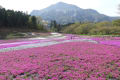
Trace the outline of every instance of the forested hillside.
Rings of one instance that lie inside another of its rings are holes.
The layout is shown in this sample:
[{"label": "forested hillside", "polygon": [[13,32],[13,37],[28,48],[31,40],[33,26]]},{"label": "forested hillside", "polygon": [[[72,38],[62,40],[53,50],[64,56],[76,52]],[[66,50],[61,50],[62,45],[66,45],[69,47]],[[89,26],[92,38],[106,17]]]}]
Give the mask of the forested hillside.
[{"label": "forested hillside", "polygon": [[36,21],[38,21],[37,17],[33,16],[31,16],[23,12],[19,11],[10,10],[6,10],[5,8],[0,7],[0,28],[17,28],[22,29],[20,28],[34,29],[38,29],[38,27],[40,27],[39,23],[41,23]]},{"label": "forested hillside", "polygon": [[90,23],[92,22],[78,23],[72,24],[62,29],[61,31],[65,33],[74,34],[85,34],[89,35],[87,34],[92,35],[120,35],[120,20],[115,20],[111,22],[104,21],[106,22]]},{"label": "forested hillside", "polygon": [[0,39],[7,39],[24,37],[26,37],[24,36],[29,37],[29,35],[27,36],[24,33],[35,32],[45,32],[47,31],[45,27],[43,22],[42,21],[41,17],[31,16],[26,13],[25,13],[21,11],[17,11],[6,9],[1,6],[0,7]]}]

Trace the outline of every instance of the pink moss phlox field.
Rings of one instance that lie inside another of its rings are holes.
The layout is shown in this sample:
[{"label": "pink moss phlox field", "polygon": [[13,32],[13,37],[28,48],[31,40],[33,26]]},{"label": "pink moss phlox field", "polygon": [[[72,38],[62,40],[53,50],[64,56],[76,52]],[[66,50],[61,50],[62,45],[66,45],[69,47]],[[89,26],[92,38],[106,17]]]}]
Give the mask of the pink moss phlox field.
[{"label": "pink moss phlox field", "polygon": [[8,43],[0,44],[0,49],[12,47],[16,47],[17,46],[30,44],[36,43],[47,42],[47,40],[31,40],[33,41],[29,40],[31,41],[25,41],[12,43]]},{"label": "pink moss phlox field", "polygon": [[120,47],[120,37],[93,37],[95,38],[91,38],[91,39],[96,41],[100,43],[101,44],[109,45],[114,46]]},{"label": "pink moss phlox field", "polygon": [[100,41],[101,44],[111,45],[112,46],[116,46],[120,47],[120,40],[110,40],[106,41]]},{"label": "pink moss phlox field", "polygon": [[0,45],[0,49],[12,47],[14,47],[27,44],[37,43],[39,41],[33,41],[31,42],[19,42],[12,44],[7,43],[2,45],[1,43]]},{"label": "pink moss phlox field", "polygon": [[107,37],[92,37],[91,39],[93,40],[100,41],[113,40],[120,40],[120,37],[113,37],[107,36],[109,37],[105,36]]},{"label": "pink moss phlox field", "polygon": [[112,46],[105,45],[99,44],[95,44],[87,42],[68,42],[70,43],[66,43],[43,47],[28,49],[21,50],[8,52],[0,53],[0,80],[44,80],[106,80],[113,79],[120,80],[120,48],[119,48]]},{"label": "pink moss phlox field", "polygon": [[25,40],[0,40],[0,44],[5,43],[17,42],[19,41],[20,42]]},{"label": "pink moss phlox field", "polygon": [[53,41],[62,41],[66,39],[52,39],[48,40],[50,39],[42,40],[36,39],[38,40],[32,40],[24,41],[18,42],[20,41],[12,43],[11,44],[8,40],[8,43],[6,43],[0,44],[0,49],[12,47],[16,47],[17,46],[30,44],[39,43]]}]

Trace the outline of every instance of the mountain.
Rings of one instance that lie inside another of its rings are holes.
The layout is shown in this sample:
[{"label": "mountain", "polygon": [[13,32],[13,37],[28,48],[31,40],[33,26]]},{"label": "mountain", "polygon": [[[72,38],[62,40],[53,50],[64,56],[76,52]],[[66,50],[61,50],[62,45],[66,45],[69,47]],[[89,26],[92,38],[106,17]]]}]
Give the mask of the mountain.
[{"label": "mountain", "polygon": [[101,14],[95,10],[91,9],[83,9],[78,7],[74,5],[61,2],[60,1],[59,3],[52,5],[44,9],[40,10],[33,10],[31,13],[32,16],[41,16],[43,20],[44,19],[46,21],[50,22],[51,20],[55,20],[58,22],[56,23],[63,24],[78,22],[83,22],[87,21],[92,22],[109,21],[112,21],[112,19],[116,19],[117,18],[110,17],[103,14]]},{"label": "mountain", "polygon": [[0,9],[3,8],[0,4]]}]

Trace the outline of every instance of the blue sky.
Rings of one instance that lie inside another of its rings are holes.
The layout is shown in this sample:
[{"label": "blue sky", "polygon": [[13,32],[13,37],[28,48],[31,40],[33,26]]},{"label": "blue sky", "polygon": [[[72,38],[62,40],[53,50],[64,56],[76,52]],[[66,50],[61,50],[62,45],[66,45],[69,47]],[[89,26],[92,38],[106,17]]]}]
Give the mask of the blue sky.
[{"label": "blue sky", "polygon": [[52,4],[54,4],[58,2],[63,2],[76,5],[81,8],[86,9],[90,8],[93,9],[94,9],[103,14],[110,16],[120,16],[120,14],[118,14],[118,4],[120,4],[120,0],[0,0],[0,5],[8,9],[11,9],[18,10],[26,12],[26,10],[29,14],[32,10],[36,9],[34,10],[39,10],[47,7],[51,5]]}]

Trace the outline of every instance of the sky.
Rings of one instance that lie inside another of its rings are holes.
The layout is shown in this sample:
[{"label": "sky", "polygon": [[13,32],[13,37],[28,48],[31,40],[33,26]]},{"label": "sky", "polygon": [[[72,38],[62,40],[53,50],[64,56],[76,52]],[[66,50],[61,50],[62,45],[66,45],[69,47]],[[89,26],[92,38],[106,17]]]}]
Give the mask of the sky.
[{"label": "sky", "polygon": [[101,13],[102,14],[104,14],[110,16],[120,16],[120,14],[118,14],[118,5],[120,4],[120,0],[0,0],[0,5],[5,8],[8,9],[12,9],[18,11],[18,10],[30,13],[32,10],[40,10],[49,6],[58,2],[63,2],[76,5],[77,6],[84,9],[94,9]]}]

